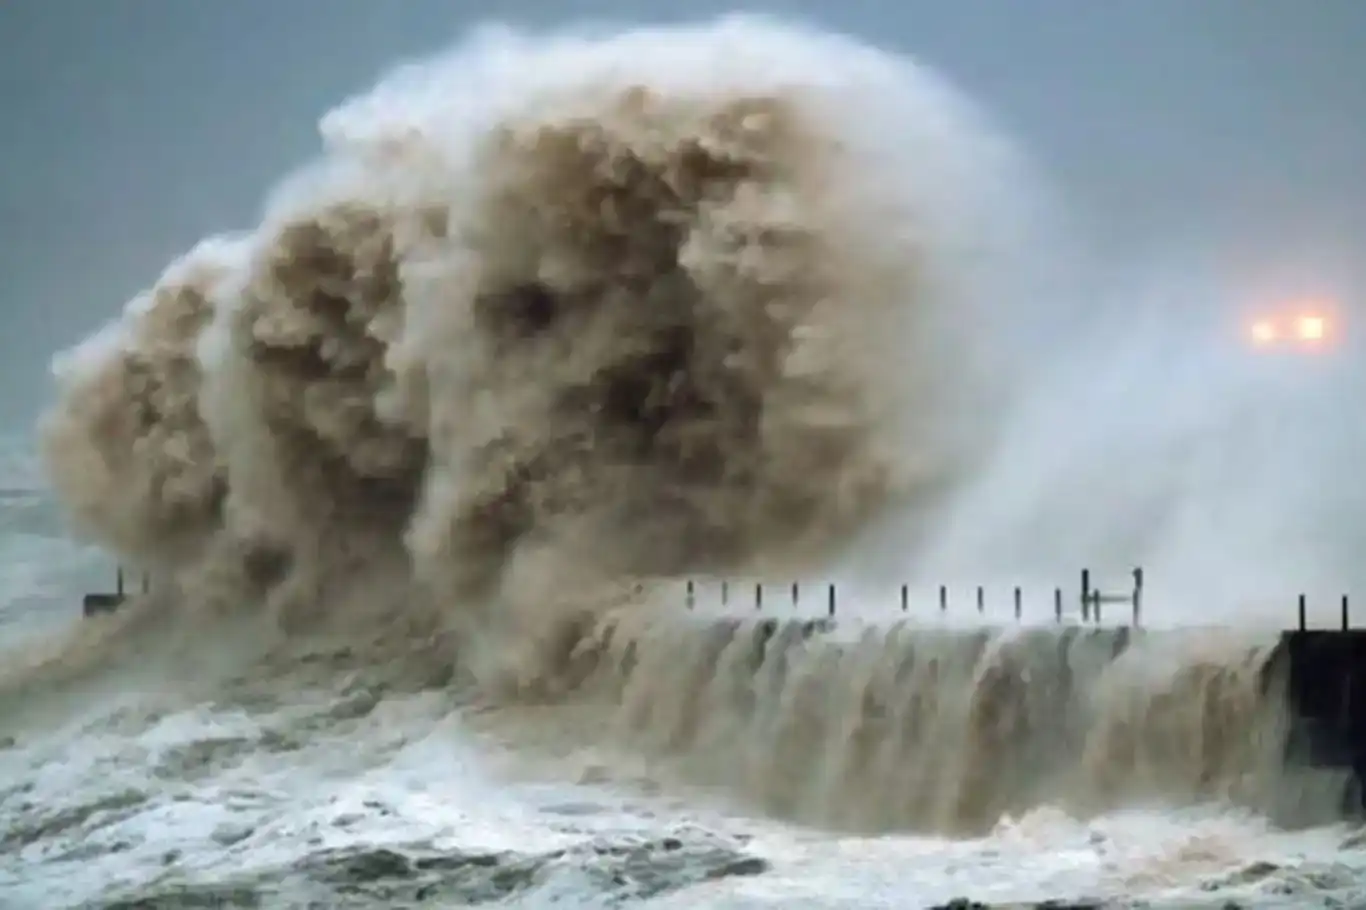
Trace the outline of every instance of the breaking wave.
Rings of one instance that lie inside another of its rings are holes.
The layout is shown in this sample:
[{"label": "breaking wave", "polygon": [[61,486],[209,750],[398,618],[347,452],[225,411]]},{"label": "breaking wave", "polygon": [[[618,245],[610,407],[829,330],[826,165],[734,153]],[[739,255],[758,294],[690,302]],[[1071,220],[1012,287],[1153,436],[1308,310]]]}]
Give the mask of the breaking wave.
[{"label": "breaking wave", "polygon": [[[504,703],[576,692],[576,705],[603,704],[636,742],[695,757],[692,776],[747,788],[771,811],[844,824],[962,830],[1068,792],[1102,805],[1153,792],[1184,799],[1240,792],[1266,765],[1265,745],[1240,726],[1263,712],[1247,654],[1152,680],[1099,663],[1083,675],[1108,702],[1062,692],[1056,638],[968,636],[952,647],[908,628],[843,645],[752,655],[753,633],[680,622],[667,582],[689,575],[817,573],[838,561],[862,533],[895,515],[908,551],[931,529],[937,507],[991,450],[1017,367],[1006,340],[1041,316],[1020,314],[1029,293],[1021,164],[965,100],[916,66],[845,39],[749,17],[698,26],[545,37],[485,31],[446,56],[401,70],[322,119],[323,154],[273,192],[255,229],[204,241],[177,262],[112,325],[57,361],[58,398],[41,425],[46,469],[76,528],[158,580],[154,592],[78,643],[86,658],[129,629],[264,617],[274,630],[261,676],[303,672],[283,655],[326,632],[344,643],[312,663],[388,684],[417,667],[424,686],[458,677]],[[1206,716],[1186,712],[1190,692],[1205,692]]]},{"label": "breaking wave", "polygon": [[559,623],[602,601],[596,585],[696,572],[808,567],[833,553],[877,514],[951,485],[990,422],[964,419],[965,403],[984,411],[994,376],[971,369],[970,332],[985,302],[971,278],[1003,244],[985,195],[1006,155],[948,90],[901,62],[846,41],[742,18],[704,27],[537,40],[490,32],[439,62],[407,69],[323,118],[324,155],[275,192],[254,232],[202,242],[125,310],[122,320],[59,362],[60,399],[42,424],[48,472],[79,527],[125,559],[153,570],[192,602],[229,576],[274,595],[279,610],[318,610],[316,586],[386,567],[404,578],[403,610],[418,602],[468,632],[531,609],[536,625]]}]

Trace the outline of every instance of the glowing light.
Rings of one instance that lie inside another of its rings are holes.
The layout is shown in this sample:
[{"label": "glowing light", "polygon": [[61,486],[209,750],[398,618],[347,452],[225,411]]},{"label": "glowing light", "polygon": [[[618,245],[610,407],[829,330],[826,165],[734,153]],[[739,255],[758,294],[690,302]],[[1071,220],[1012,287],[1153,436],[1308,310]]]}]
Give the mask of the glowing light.
[{"label": "glowing light", "polygon": [[1326,320],[1321,316],[1309,314],[1301,316],[1297,322],[1297,331],[1300,338],[1306,341],[1319,341],[1325,338],[1327,334]]},{"label": "glowing light", "polygon": [[1283,301],[1272,309],[1249,313],[1250,319],[1245,325],[1244,343],[1252,348],[1269,353],[1297,354],[1318,356],[1338,347],[1343,327],[1341,309],[1333,301],[1320,298],[1303,298]]}]

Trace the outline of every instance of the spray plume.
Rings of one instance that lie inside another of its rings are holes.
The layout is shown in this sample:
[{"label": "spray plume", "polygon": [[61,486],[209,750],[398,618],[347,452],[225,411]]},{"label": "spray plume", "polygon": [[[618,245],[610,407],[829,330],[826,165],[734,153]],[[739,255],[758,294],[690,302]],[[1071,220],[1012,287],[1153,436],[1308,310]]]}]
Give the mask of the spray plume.
[{"label": "spray plume", "polygon": [[[509,592],[509,580],[572,572],[581,610],[595,584],[776,565],[800,571],[833,554],[853,531],[906,497],[947,487],[972,439],[961,407],[992,378],[964,368],[981,298],[969,276],[1004,234],[992,225],[986,191],[1006,153],[944,87],[897,60],[844,40],[733,17],[704,27],[532,40],[490,31],[427,67],[407,69],[324,118],[325,155],[278,188],[253,234],[199,246],[129,309],[105,341],[78,349],[61,369],[61,396],[43,424],[50,476],[82,529],[126,558],[169,572],[190,599],[207,564],[269,554],[273,581],[346,577],[361,564],[406,565],[405,592],[449,617],[532,609]],[[547,623],[558,607],[533,605]]]}]

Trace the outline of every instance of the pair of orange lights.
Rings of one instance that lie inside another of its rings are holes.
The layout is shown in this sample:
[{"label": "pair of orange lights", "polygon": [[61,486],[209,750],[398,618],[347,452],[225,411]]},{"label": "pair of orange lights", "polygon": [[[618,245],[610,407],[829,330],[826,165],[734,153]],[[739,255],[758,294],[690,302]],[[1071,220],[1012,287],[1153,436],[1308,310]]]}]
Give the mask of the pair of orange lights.
[{"label": "pair of orange lights", "polygon": [[1251,324],[1249,332],[1252,343],[1258,347],[1270,347],[1285,343],[1292,343],[1310,346],[1322,344],[1329,340],[1332,327],[1327,317],[1321,313],[1311,312],[1300,314],[1289,319],[1261,318]]}]

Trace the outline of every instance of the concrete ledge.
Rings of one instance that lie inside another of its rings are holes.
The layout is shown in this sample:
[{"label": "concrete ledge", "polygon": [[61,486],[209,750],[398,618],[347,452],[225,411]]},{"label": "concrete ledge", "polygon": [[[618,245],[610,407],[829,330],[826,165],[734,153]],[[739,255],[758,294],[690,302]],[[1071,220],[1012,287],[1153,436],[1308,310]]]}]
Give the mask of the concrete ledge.
[{"label": "concrete ledge", "polygon": [[82,600],[83,616],[88,617],[112,613],[119,609],[126,600],[126,595],[119,593],[87,593]]},{"label": "concrete ledge", "polygon": [[[83,616],[88,617],[116,612],[126,602],[127,598],[125,591],[125,569],[119,565],[116,575],[116,586],[114,592],[95,592],[84,595],[82,604]],[[141,591],[144,595],[150,592],[150,576],[144,572],[141,577]]]}]

